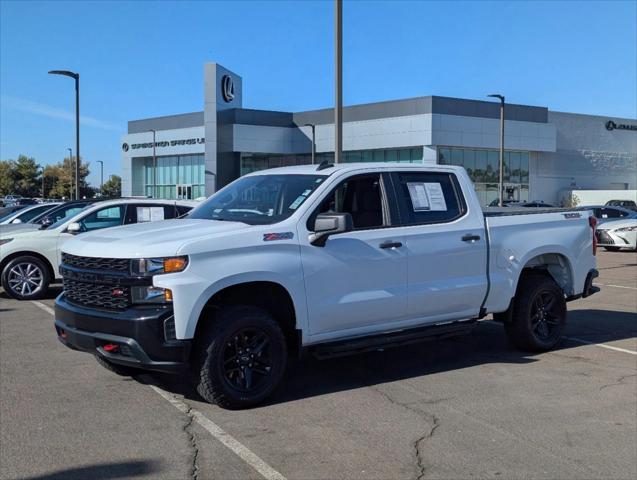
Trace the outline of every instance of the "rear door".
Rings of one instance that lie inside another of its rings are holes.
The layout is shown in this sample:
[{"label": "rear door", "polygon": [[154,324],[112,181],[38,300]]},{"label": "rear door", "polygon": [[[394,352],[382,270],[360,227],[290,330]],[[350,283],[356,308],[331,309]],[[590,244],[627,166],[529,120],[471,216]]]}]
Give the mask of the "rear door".
[{"label": "rear door", "polygon": [[454,172],[403,171],[392,174],[392,180],[399,208],[401,233],[404,238],[408,261],[408,314],[410,318],[420,318],[426,323],[455,319],[463,319],[477,316],[487,290],[487,246],[484,229],[484,219],[481,211],[470,211],[459,181]]}]

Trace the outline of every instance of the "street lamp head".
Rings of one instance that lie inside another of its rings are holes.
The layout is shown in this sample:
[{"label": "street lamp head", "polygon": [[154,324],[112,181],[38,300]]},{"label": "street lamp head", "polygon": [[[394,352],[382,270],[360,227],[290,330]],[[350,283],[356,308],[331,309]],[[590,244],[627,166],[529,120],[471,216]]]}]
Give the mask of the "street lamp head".
[{"label": "street lamp head", "polygon": [[503,104],[505,100],[505,98],[503,95],[497,94],[489,94],[488,97],[492,97],[500,99],[500,100]]},{"label": "street lamp head", "polygon": [[78,79],[80,74],[66,70],[52,70],[48,72],[50,74],[67,76],[76,79]]}]

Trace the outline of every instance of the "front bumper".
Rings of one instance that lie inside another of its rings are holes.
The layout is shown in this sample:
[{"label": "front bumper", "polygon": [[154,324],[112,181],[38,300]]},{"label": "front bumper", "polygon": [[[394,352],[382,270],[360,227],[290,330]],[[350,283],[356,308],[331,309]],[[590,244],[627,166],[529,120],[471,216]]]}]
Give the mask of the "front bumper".
[{"label": "front bumper", "polygon": [[632,248],[636,248],[636,243],[637,233],[633,231],[622,232],[611,230],[598,229],[597,232],[598,246],[603,247]]},{"label": "front bumper", "polygon": [[187,340],[176,340],[171,337],[172,308],[163,307],[136,307],[117,312],[86,308],[69,303],[62,293],[55,301],[55,328],[60,341],[69,348],[98,355],[113,363],[143,369],[168,373],[181,373],[188,370],[191,342]]}]

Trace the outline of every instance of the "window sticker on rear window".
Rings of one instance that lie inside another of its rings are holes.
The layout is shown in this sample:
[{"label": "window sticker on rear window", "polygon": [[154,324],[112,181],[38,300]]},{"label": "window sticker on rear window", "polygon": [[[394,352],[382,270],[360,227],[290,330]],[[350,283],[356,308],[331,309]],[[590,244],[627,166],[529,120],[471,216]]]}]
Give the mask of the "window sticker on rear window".
[{"label": "window sticker on rear window", "polygon": [[426,211],[447,211],[447,206],[442,189],[441,184],[437,182],[433,183],[423,182],[406,182],[411,199],[413,210],[417,212]]}]

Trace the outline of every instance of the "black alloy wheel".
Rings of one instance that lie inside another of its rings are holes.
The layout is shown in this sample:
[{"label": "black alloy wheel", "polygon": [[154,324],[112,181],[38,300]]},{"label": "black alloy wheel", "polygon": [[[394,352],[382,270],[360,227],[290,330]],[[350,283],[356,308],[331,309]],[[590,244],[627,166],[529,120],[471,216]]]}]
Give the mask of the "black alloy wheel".
[{"label": "black alloy wheel", "polygon": [[266,332],[259,328],[252,327],[239,330],[225,345],[222,352],[224,378],[230,387],[246,393],[259,390],[271,377],[272,365],[272,360],[270,352],[270,341]]}]

